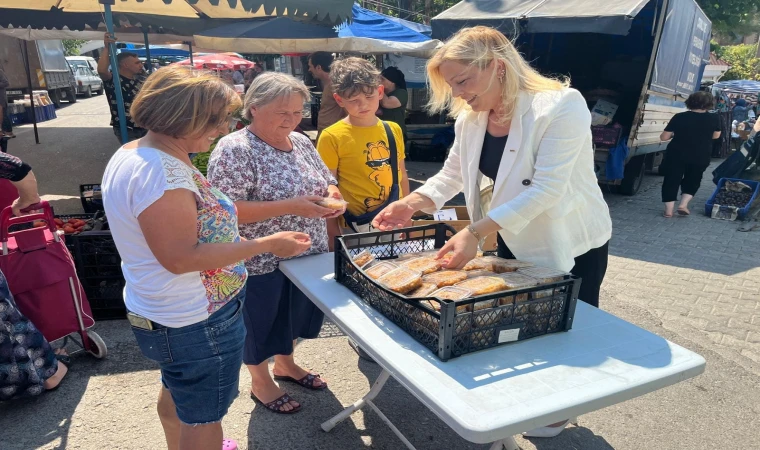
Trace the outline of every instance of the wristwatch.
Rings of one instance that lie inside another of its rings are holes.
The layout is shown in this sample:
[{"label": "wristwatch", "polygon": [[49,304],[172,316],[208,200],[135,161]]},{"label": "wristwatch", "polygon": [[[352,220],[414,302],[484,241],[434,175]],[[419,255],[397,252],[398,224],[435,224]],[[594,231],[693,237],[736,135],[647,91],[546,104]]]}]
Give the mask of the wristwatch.
[{"label": "wristwatch", "polygon": [[470,233],[479,241],[481,240],[481,236],[479,232],[477,232],[471,224],[466,227],[466,230]]}]

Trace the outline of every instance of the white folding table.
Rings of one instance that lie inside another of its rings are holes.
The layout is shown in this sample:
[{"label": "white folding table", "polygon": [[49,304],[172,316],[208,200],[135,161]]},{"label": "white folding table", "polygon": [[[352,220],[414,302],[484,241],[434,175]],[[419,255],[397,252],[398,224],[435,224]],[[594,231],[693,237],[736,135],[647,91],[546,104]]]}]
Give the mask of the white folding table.
[{"label": "white folding table", "polygon": [[384,369],[366,396],[321,425],[329,432],[335,425],[366,405],[374,409],[410,450],[415,448],[372,402],[390,376],[395,379],[464,439],[478,444],[493,443],[491,450],[518,449],[513,437],[521,432],[601,409],[694,377],[704,371],[706,361],[699,355],[599,309],[578,301],[572,330],[539,337],[465,355],[442,362],[429,350],[389,320],[357,298],[355,294],[334,280],[334,255],[330,253],[300,258],[280,263],[280,268],[346,335],[353,339]]}]

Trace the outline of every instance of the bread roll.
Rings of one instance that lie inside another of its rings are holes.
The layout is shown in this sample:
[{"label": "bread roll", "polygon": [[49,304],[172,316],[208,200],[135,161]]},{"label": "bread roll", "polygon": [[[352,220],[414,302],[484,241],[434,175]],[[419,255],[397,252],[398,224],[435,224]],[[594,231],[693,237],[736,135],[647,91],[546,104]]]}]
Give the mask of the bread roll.
[{"label": "bread roll", "polygon": [[444,270],[445,271],[435,272],[424,276],[423,281],[427,283],[431,283],[435,284],[439,287],[452,286],[467,279],[467,275],[464,271]]},{"label": "bread roll", "polygon": [[416,271],[420,271],[423,275],[435,272],[441,269],[441,263],[433,258],[431,257],[422,257],[418,258],[412,259],[402,262],[401,265]]},{"label": "bread roll", "polygon": [[405,294],[421,286],[422,282],[422,276],[420,272],[412,270],[406,267],[399,267],[386,273],[377,280],[380,283],[392,291],[403,294]]},{"label": "bread roll", "polygon": [[398,268],[395,264],[385,261],[383,262],[378,262],[363,270],[368,277],[372,279],[377,280],[388,273]]},{"label": "bread roll", "polygon": [[478,277],[466,280],[456,284],[455,286],[458,287],[467,289],[471,291],[473,296],[477,296],[482,295],[504,291],[507,287],[506,283],[500,277]]},{"label": "bread roll", "polygon": [[316,202],[317,205],[330,209],[335,210],[341,210],[345,208],[348,204],[345,200],[341,200],[330,197],[326,197]]},{"label": "bread roll", "polygon": [[424,276],[423,281],[421,285],[417,288],[405,295],[411,298],[417,298],[430,297],[432,293],[438,289],[438,287],[436,284],[424,282]]}]

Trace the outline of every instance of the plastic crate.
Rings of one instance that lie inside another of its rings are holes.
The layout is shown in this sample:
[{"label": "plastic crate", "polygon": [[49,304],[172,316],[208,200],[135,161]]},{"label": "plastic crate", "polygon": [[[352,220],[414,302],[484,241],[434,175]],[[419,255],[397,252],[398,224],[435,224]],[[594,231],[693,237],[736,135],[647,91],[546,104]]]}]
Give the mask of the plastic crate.
[{"label": "plastic crate", "polygon": [[[358,295],[360,299],[378,311],[432,351],[443,361],[469,353],[542,335],[571,329],[581,280],[569,274],[561,281],[523,289],[484,295],[457,301],[445,301],[430,297],[412,299],[388,290],[366,276],[351,258],[366,249],[382,260],[392,260],[404,253],[414,253],[440,248],[456,233],[452,227],[440,223],[404,229],[405,235],[414,237],[401,239],[398,232],[376,232],[336,237],[335,268],[336,280]],[[422,304],[423,299],[441,304],[440,312]],[[456,311],[461,306],[469,307],[471,311]],[[470,307],[478,303],[478,309]]]},{"label": "plastic crate", "polygon": [[[726,181],[730,181],[734,182],[738,181],[748,185],[753,189],[753,194],[747,204],[737,212],[737,220],[743,220],[749,212],[750,208],[757,198],[760,193],[760,182],[756,181],[730,178],[721,178],[718,182],[717,187],[705,205],[705,215],[711,217],[716,198],[719,192],[725,185]],[[726,209],[730,209],[729,207],[725,207]]]},{"label": "plastic crate", "polygon": [[74,258],[78,276],[87,296],[95,319],[124,319],[126,312],[123,297],[125,282],[121,268],[121,258],[114,242],[110,231],[91,231],[69,236],[74,248]]},{"label": "plastic crate", "polygon": [[80,198],[84,212],[87,213],[94,213],[104,210],[101,194],[101,184],[84,184],[80,186]]},{"label": "plastic crate", "polygon": [[[89,220],[95,217],[95,214],[67,214],[65,215],[55,215],[54,217],[61,220],[65,222],[71,219]],[[75,251],[75,246],[73,240],[73,235],[64,235],[64,240],[66,245],[73,258]]]},{"label": "plastic crate", "polygon": [[622,126],[618,124],[616,124],[609,126],[591,126],[592,134],[593,144],[602,146],[611,147],[617,146],[619,140],[622,132]]}]

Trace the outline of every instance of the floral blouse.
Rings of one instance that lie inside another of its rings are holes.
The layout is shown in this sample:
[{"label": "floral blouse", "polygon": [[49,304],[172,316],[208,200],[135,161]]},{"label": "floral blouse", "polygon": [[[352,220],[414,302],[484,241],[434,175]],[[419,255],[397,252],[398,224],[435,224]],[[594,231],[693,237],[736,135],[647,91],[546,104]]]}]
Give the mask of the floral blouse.
[{"label": "floral blouse", "polygon": [[[337,185],[337,182],[319,156],[309,138],[299,133],[290,133],[293,150],[289,152],[278,150],[263,141],[246,128],[233,133],[221,139],[209,159],[208,170],[208,180],[233,201],[248,201],[259,202],[284,200],[307,195],[326,196],[329,185]],[[303,232],[310,236],[313,245],[304,255],[328,252],[328,239],[325,219],[314,219],[291,215],[286,215],[252,223],[239,225],[240,235],[247,239],[254,239],[285,231]],[[270,253],[264,253],[244,262],[250,275],[266,274],[276,270],[281,259]]]}]

